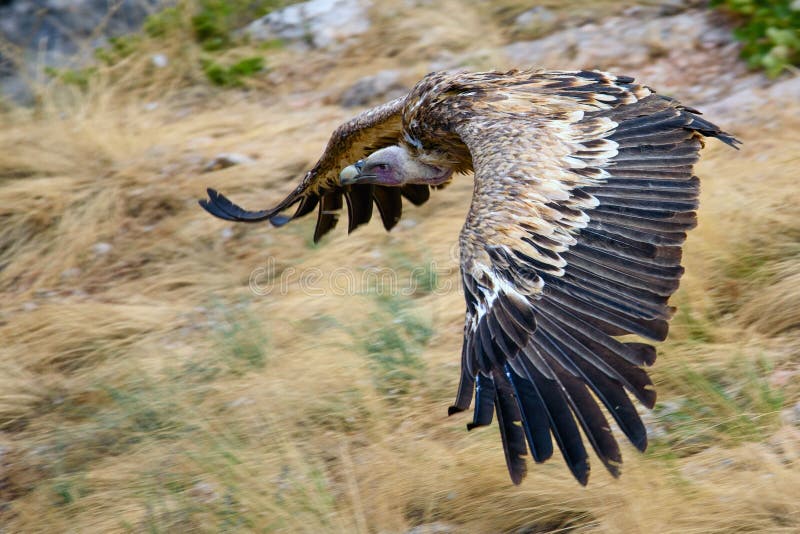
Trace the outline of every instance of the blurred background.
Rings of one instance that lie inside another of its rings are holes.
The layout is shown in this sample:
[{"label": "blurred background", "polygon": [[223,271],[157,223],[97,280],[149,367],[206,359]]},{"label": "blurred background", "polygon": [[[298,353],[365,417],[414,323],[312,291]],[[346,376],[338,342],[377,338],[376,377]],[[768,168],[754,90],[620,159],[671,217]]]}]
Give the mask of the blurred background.
[{"label": "blurred background", "polygon": [[[800,2],[788,0],[663,1],[559,0],[314,0],[300,4],[277,0],[78,0],[0,1],[0,528],[0,532],[366,532],[427,534],[458,532],[797,532],[800,527],[800,82]],[[628,75],[688,104],[745,142],[738,153],[710,140],[696,171],[703,183],[699,223],[685,246],[686,276],[672,302],[680,308],[651,373],[660,395],[655,411],[642,410],[651,440],[645,455],[624,444],[624,475],[615,481],[595,461],[589,487],[579,487],[559,458],[529,468],[528,478],[517,488],[509,482],[496,426],[466,433],[468,415],[446,416],[457,387],[464,310],[454,246],[471,196],[471,177],[460,177],[421,208],[407,207],[402,222],[389,234],[375,221],[348,237],[342,227],[314,246],[312,217],[279,228],[233,224],[214,219],[195,204],[212,185],[253,210],[281,199],[320,155],[333,128],[366,107],[401,94],[431,70],[464,68],[480,70],[524,67],[597,68]]]}]

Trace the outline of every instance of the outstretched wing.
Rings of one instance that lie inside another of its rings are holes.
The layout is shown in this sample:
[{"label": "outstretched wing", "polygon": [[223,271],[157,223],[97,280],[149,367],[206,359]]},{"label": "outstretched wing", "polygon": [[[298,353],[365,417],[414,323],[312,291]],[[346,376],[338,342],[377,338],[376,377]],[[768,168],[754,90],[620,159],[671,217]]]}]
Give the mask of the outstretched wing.
[{"label": "outstretched wing", "polygon": [[[406,100],[404,96],[366,111],[338,127],[333,133],[321,158],[305,176],[300,184],[282,201],[272,208],[259,211],[250,211],[243,209],[213,189],[208,189],[209,198],[200,201],[200,205],[212,215],[226,220],[242,222],[258,222],[268,220],[276,226],[280,226],[295,218],[305,215],[318,208],[318,215],[314,238],[315,242],[336,226],[342,209],[346,205],[349,217],[348,232],[369,221],[373,211],[373,202],[377,205],[384,227],[389,231],[399,220],[402,213],[402,196],[418,206],[429,199],[429,189],[427,185],[407,185],[401,188],[394,188],[364,184],[341,187],[337,178],[341,169],[377,150],[397,143],[402,131],[401,113]],[[298,203],[294,215],[286,216],[280,213]]]},{"label": "outstretched wing", "polygon": [[456,131],[471,151],[475,172],[475,187],[471,208],[460,238],[462,270],[467,306],[461,382],[452,413],[467,409],[475,392],[474,421],[467,428],[488,424],[496,410],[511,479],[518,484],[526,473],[525,457],[528,447],[535,462],[543,462],[553,454],[551,433],[576,479],[586,485],[590,468],[579,426],[605,467],[617,477],[621,461],[620,451],[599,401],[638,450],[646,449],[647,433],[627,392],[652,409],[656,396],[644,367],[652,364],[657,356],[652,345],[615,339],[627,333],[658,341],[665,339],[672,310],[667,303],[682,277],[681,248],[688,230],[695,226],[699,181],[691,172],[704,136],[716,137],[735,147],[736,141],[689,109],[625,78],[594,72],[539,74],[527,83],[507,84],[472,104],[471,117],[456,125]]}]

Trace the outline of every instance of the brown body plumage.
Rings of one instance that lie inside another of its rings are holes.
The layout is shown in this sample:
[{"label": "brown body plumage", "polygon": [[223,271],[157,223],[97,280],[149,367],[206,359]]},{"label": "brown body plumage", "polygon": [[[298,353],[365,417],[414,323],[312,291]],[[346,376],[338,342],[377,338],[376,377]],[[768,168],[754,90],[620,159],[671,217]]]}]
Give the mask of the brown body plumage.
[{"label": "brown body plumage", "polygon": [[[615,337],[632,333],[655,341],[664,340],[672,310],[666,303],[681,279],[681,245],[696,219],[698,179],[691,174],[704,136],[716,137],[735,147],[736,140],[676,101],[659,95],[630,79],[593,71],[567,72],[512,71],[504,73],[431,73],[408,94],[360,115],[336,129],[322,157],[295,190],[274,209],[255,212],[243,210],[212,190],[201,206],[222,219],[250,222],[269,220],[277,226],[319,207],[315,241],[335,226],[346,203],[350,231],[370,220],[374,201],[385,227],[390,230],[401,217],[403,197],[418,205],[428,200],[430,186],[445,184],[452,174],[475,171],[475,185],[471,207],[460,236],[461,267],[467,306],[460,386],[451,414],[467,409],[475,396],[474,418],[468,428],[489,424],[496,411],[511,479],[518,484],[525,475],[527,449],[538,463],[552,455],[552,434],[574,476],[584,485],[588,479],[588,458],[579,427],[609,472],[618,476],[621,455],[598,399],[637,449],[646,449],[646,431],[627,393],[651,409],[656,395],[643,367],[655,362],[655,350],[648,344],[618,341]],[[291,218],[279,213],[299,203]]]}]

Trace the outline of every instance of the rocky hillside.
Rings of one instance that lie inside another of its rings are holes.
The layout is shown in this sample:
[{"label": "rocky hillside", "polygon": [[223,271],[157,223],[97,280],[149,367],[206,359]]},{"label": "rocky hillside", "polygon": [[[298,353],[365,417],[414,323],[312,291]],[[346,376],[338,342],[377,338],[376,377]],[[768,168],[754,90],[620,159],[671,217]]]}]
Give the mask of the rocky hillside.
[{"label": "rocky hillside", "polygon": [[75,0],[67,2],[59,0],[7,0],[0,3],[0,91],[19,102],[28,103],[34,94],[31,85],[40,80],[42,68],[74,66],[90,61],[93,49],[108,44],[108,38],[128,34],[139,30],[144,19],[163,3],[158,0],[124,0],[111,4],[106,0]]},{"label": "rocky hillside", "polygon": [[[376,24],[407,17],[405,12],[391,6],[387,12],[368,0],[316,0],[291,4],[233,30],[238,39],[261,43],[277,42],[300,54],[313,50],[315,59],[352,60],[359,47],[369,43],[373,58],[395,57],[394,67],[425,62],[428,70],[460,68],[485,68],[508,65],[553,66],[560,68],[595,67],[635,73],[660,89],[705,102],[741,86],[744,69],[736,57],[738,46],[732,39],[729,22],[700,6],[704,3],[684,0],[638,5],[622,9],[614,2],[595,1],[587,5],[566,3],[559,8],[542,5],[527,9],[522,3],[500,2],[453,16],[449,21],[422,28],[394,28],[401,44],[380,38],[370,31]],[[94,52],[109,46],[109,40],[139,31],[144,20],[157,18],[163,2],[124,0],[110,9],[104,0],[83,0],[72,2],[15,0],[0,5],[0,36],[7,44],[0,52],[0,78],[5,94],[25,102],[37,91],[35,85],[47,80],[46,69],[79,68],[91,64]],[[375,99],[397,86],[403,73],[409,85],[416,77],[414,67],[405,72],[376,73],[374,80],[364,80],[356,91],[362,93],[374,84]],[[494,41],[470,42],[473,30],[493,25],[497,35]],[[423,1],[408,6],[413,14],[439,10]],[[207,11],[220,19],[232,19],[227,10]],[[361,105],[366,96],[358,96],[348,105]],[[759,84],[755,76],[744,80],[747,85]],[[228,24],[213,19],[209,26]],[[457,20],[472,15],[474,20]]]}]

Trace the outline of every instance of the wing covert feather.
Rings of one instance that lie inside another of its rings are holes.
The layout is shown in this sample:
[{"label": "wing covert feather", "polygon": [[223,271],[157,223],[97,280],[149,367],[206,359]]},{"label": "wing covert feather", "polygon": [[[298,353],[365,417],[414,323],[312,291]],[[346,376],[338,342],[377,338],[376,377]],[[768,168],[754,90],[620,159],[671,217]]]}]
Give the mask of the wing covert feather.
[{"label": "wing covert feather", "polygon": [[[515,484],[525,475],[525,468],[510,452],[530,449],[536,462],[548,458],[551,432],[576,480],[586,485],[590,467],[578,427],[610,473],[618,477],[622,457],[599,401],[638,450],[645,450],[648,436],[628,393],[650,408],[656,402],[652,384],[642,366],[654,363],[656,351],[648,344],[618,341],[615,336],[633,333],[656,341],[665,339],[673,310],[667,302],[682,277],[681,244],[696,221],[698,179],[691,173],[704,136],[714,136],[735,147],[735,140],[672,99],[662,97],[627,78],[589,72],[574,73],[542,73],[538,79],[512,87],[499,83],[490,95],[447,111],[455,117],[454,128],[473,156],[475,183],[471,207],[460,237],[462,274],[468,301],[461,389],[452,413],[470,406],[464,387],[470,383],[468,368],[490,380],[503,371],[503,387],[509,382],[517,405],[500,414],[507,402],[495,406],[503,426],[509,428],[509,419],[522,426],[524,433],[502,433],[509,471]],[[510,322],[508,310],[528,307],[530,317]]]},{"label": "wing covert feather", "polygon": [[[404,96],[368,110],[341,125],[333,132],[321,157],[296,188],[274,207],[256,212],[243,209],[213,189],[208,190],[209,199],[199,201],[202,207],[216,217],[235,222],[259,222],[269,220],[274,226],[281,226],[291,220],[307,214],[318,207],[318,219],[314,236],[315,242],[336,226],[339,216],[337,212],[346,207],[349,215],[348,232],[371,220],[373,200],[378,205],[384,225],[388,230],[399,220],[402,209],[401,195],[417,206],[429,199],[429,187],[425,185],[406,186],[397,195],[394,189],[382,186],[340,186],[338,178],[341,169],[367,156],[374,151],[398,143],[402,132],[402,111],[408,96]],[[280,213],[298,203],[294,215],[286,216]]]}]

